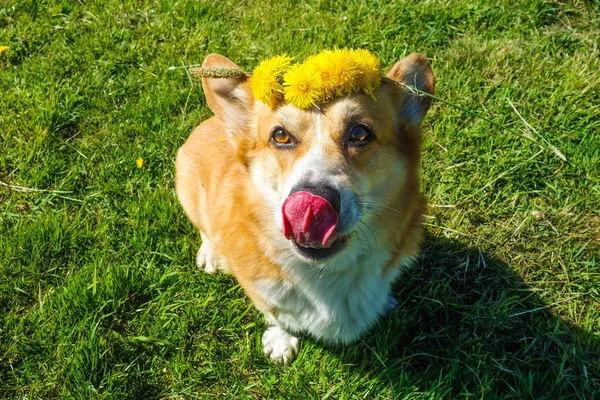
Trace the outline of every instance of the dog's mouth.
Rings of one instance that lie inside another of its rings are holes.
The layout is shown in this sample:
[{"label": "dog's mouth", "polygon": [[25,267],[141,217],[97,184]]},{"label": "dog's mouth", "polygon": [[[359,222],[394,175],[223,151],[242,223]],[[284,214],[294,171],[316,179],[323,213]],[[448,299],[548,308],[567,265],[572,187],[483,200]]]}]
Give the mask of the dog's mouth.
[{"label": "dog's mouth", "polygon": [[286,239],[291,240],[300,255],[311,260],[321,260],[331,257],[344,247],[346,240],[335,231],[338,224],[339,201],[336,209],[329,201],[322,197],[306,191],[298,191],[289,196],[282,205],[283,227],[283,232]]},{"label": "dog's mouth", "polygon": [[328,247],[322,247],[318,246],[314,247],[307,247],[303,246],[294,240],[292,239],[293,244],[296,251],[303,257],[308,259],[312,261],[320,261],[325,260],[331,258],[337,254],[346,246],[347,242],[347,237],[343,236],[335,239],[330,240],[330,243]]}]

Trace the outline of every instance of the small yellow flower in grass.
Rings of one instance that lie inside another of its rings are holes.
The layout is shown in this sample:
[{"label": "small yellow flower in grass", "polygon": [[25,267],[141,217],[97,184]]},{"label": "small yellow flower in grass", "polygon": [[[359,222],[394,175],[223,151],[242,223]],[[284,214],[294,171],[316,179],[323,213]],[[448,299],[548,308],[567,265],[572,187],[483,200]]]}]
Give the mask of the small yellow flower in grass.
[{"label": "small yellow flower in grass", "polygon": [[303,63],[292,67],[284,76],[285,96],[285,100],[290,104],[302,109],[310,108],[313,105],[322,97],[319,83],[320,77],[317,70],[313,68],[306,68]]},{"label": "small yellow flower in grass", "polygon": [[0,46],[0,54],[2,54],[8,51],[9,49],[9,47],[7,46]]},{"label": "small yellow flower in grass", "polygon": [[138,168],[142,168],[145,162],[143,158],[141,157],[137,159],[136,164]]},{"label": "small yellow flower in grass", "polygon": [[283,77],[285,73],[290,67],[293,58],[284,55],[270,58],[262,62],[255,68],[249,81],[254,97],[268,105],[270,108],[274,108],[283,97]]}]

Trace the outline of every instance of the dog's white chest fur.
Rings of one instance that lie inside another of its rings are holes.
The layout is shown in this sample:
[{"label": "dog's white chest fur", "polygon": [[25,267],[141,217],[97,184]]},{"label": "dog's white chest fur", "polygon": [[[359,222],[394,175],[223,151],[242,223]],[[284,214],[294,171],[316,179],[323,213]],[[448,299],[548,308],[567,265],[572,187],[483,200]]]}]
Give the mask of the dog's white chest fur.
[{"label": "dog's white chest fur", "polygon": [[389,309],[391,286],[401,269],[394,269],[386,274],[382,274],[383,264],[382,257],[375,255],[350,268],[339,271],[334,269],[303,265],[294,265],[290,280],[283,281],[266,279],[258,281],[257,287],[267,304],[278,310],[276,315],[272,316],[280,325],[294,333],[306,333],[318,339],[332,343],[349,343],[355,340],[376,322],[379,316]]}]

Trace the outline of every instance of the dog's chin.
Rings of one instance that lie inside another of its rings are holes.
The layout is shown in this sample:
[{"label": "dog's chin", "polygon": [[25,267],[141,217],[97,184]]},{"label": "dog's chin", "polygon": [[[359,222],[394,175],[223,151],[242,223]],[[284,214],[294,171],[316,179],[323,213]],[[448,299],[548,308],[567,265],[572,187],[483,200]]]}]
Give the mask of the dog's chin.
[{"label": "dog's chin", "polygon": [[346,236],[339,236],[327,247],[311,248],[313,247],[305,247],[298,244],[295,240],[291,240],[295,253],[301,257],[299,258],[312,262],[323,262],[332,259],[336,256],[346,247],[348,241]]}]

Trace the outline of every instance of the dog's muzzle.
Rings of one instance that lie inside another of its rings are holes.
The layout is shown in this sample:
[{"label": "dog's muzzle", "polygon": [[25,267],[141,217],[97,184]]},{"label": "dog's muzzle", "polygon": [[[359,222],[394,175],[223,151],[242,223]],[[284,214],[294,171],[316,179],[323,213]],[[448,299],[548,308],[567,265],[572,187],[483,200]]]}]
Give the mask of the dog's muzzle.
[{"label": "dog's muzzle", "polygon": [[330,240],[337,226],[341,203],[340,192],[331,187],[323,185],[298,185],[291,190],[290,194],[283,204],[282,210],[284,234],[287,239],[292,239],[299,245],[306,248],[326,248],[330,246]]}]

